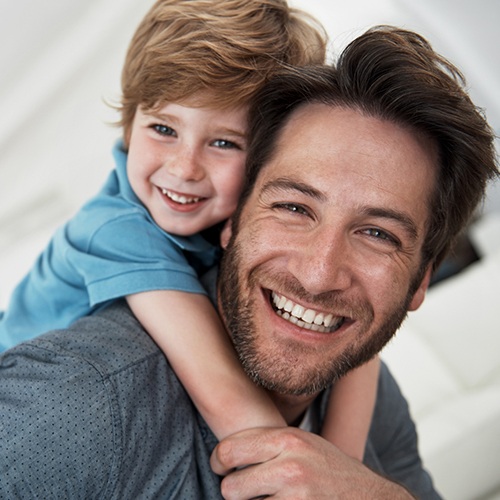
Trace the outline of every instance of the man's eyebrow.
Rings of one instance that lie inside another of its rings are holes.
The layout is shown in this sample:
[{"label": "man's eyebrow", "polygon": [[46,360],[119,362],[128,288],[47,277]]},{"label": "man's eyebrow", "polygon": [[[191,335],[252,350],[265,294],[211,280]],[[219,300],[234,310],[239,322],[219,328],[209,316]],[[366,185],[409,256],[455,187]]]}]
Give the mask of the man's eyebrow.
[{"label": "man's eyebrow", "polygon": [[299,192],[315,199],[319,201],[326,201],[326,195],[320,191],[313,187],[305,183],[288,178],[277,178],[267,182],[263,187],[261,192],[264,193],[271,191],[278,191]]},{"label": "man's eyebrow", "polygon": [[402,212],[396,210],[392,210],[387,208],[369,207],[363,207],[363,213],[368,216],[376,217],[381,218],[390,219],[395,221],[404,227],[412,239],[417,239],[418,235],[418,228],[416,224],[412,218],[406,214]]}]

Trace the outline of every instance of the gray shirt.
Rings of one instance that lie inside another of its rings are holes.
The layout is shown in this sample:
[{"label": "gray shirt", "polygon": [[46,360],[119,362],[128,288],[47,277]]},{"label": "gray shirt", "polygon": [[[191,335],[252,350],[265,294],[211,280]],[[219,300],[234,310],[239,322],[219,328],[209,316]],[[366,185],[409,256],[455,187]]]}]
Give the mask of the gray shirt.
[{"label": "gray shirt", "polygon": [[[0,358],[0,499],[7,499],[162,499],[220,499],[219,478],[210,470],[209,457],[217,441],[193,405],[163,354],[138,323],[124,302],[118,302],[99,313],[79,320],[70,329],[52,332],[7,351]],[[417,448],[416,433],[405,402],[386,367],[382,367],[377,402],[364,462],[371,468],[405,485],[421,499],[440,498],[434,491],[429,475],[423,470]],[[324,397],[317,400],[319,414],[325,409]]]}]

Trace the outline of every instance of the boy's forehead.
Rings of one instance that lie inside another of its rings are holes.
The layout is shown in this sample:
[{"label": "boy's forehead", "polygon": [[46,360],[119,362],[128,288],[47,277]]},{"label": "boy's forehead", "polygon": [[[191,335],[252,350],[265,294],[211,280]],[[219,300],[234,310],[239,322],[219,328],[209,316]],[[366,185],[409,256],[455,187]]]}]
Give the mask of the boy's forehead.
[{"label": "boy's forehead", "polygon": [[250,104],[248,99],[242,99],[235,95],[233,97],[229,96],[226,91],[223,95],[215,90],[206,90],[193,93],[187,93],[183,96],[174,100],[173,100],[167,95],[160,97],[154,105],[154,109],[159,109],[170,103],[182,105],[187,107],[200,108],[206,108],[223,111],[238,109],[244,108],[244,109],[248,110]]},{"label": "boy's forehead", "polygon": [[152,108],[147,108],[142,106],[138,106],[135,116],[135,122],[147,121],[152,119],[161,121],[173,127],[179,132],[176,127],[180,127],[185,130],[205,130],[205,132],[220,133],[227,133],[240,136],[246,140],[248,131],[248,106],[228,107],[207,106],[201,105],[199,101],[192,102],[187,100],[183,101],[159,103]]}]

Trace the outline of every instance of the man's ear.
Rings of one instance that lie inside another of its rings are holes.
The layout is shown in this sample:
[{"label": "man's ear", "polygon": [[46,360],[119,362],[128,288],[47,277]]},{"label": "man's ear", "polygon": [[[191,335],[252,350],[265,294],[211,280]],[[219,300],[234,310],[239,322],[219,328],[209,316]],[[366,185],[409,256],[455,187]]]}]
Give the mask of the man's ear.
[{"label": "man's ear", "polygon": [[220,242],[222,249],[226,249],[227,246],[232,235],[232,220],[228,219],[225,224],[221,232],[220,237]]},{"label": "man's ear", "polygon": [[418,288],[414,294],[409,306],[408,311],[415,311],[420,307],[424,300],[427,289],[428,289],[432,274],[432,265],[429,265],[421,282]]}]

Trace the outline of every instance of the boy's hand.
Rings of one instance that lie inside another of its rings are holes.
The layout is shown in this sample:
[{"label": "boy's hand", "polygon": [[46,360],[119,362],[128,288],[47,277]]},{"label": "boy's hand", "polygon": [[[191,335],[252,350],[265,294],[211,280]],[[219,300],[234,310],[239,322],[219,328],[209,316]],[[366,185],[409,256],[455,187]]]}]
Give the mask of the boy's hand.
[{"label": "boy's hand", "polygon": [[344,454],[333,445],[319,436],[291,427],[285,428],[258,428],[246,430],[232,435],[221,441],[212,454],[211,465],[215,473],[226,476],[222,482],[221,490],[224,498],[228,500],[242,500],[269,496],[273,498],[293,499],[327,498],[358,499],[363,498],[378,499],[409,499],[413,498],[404,488],[379,476],[357,461]]}]

